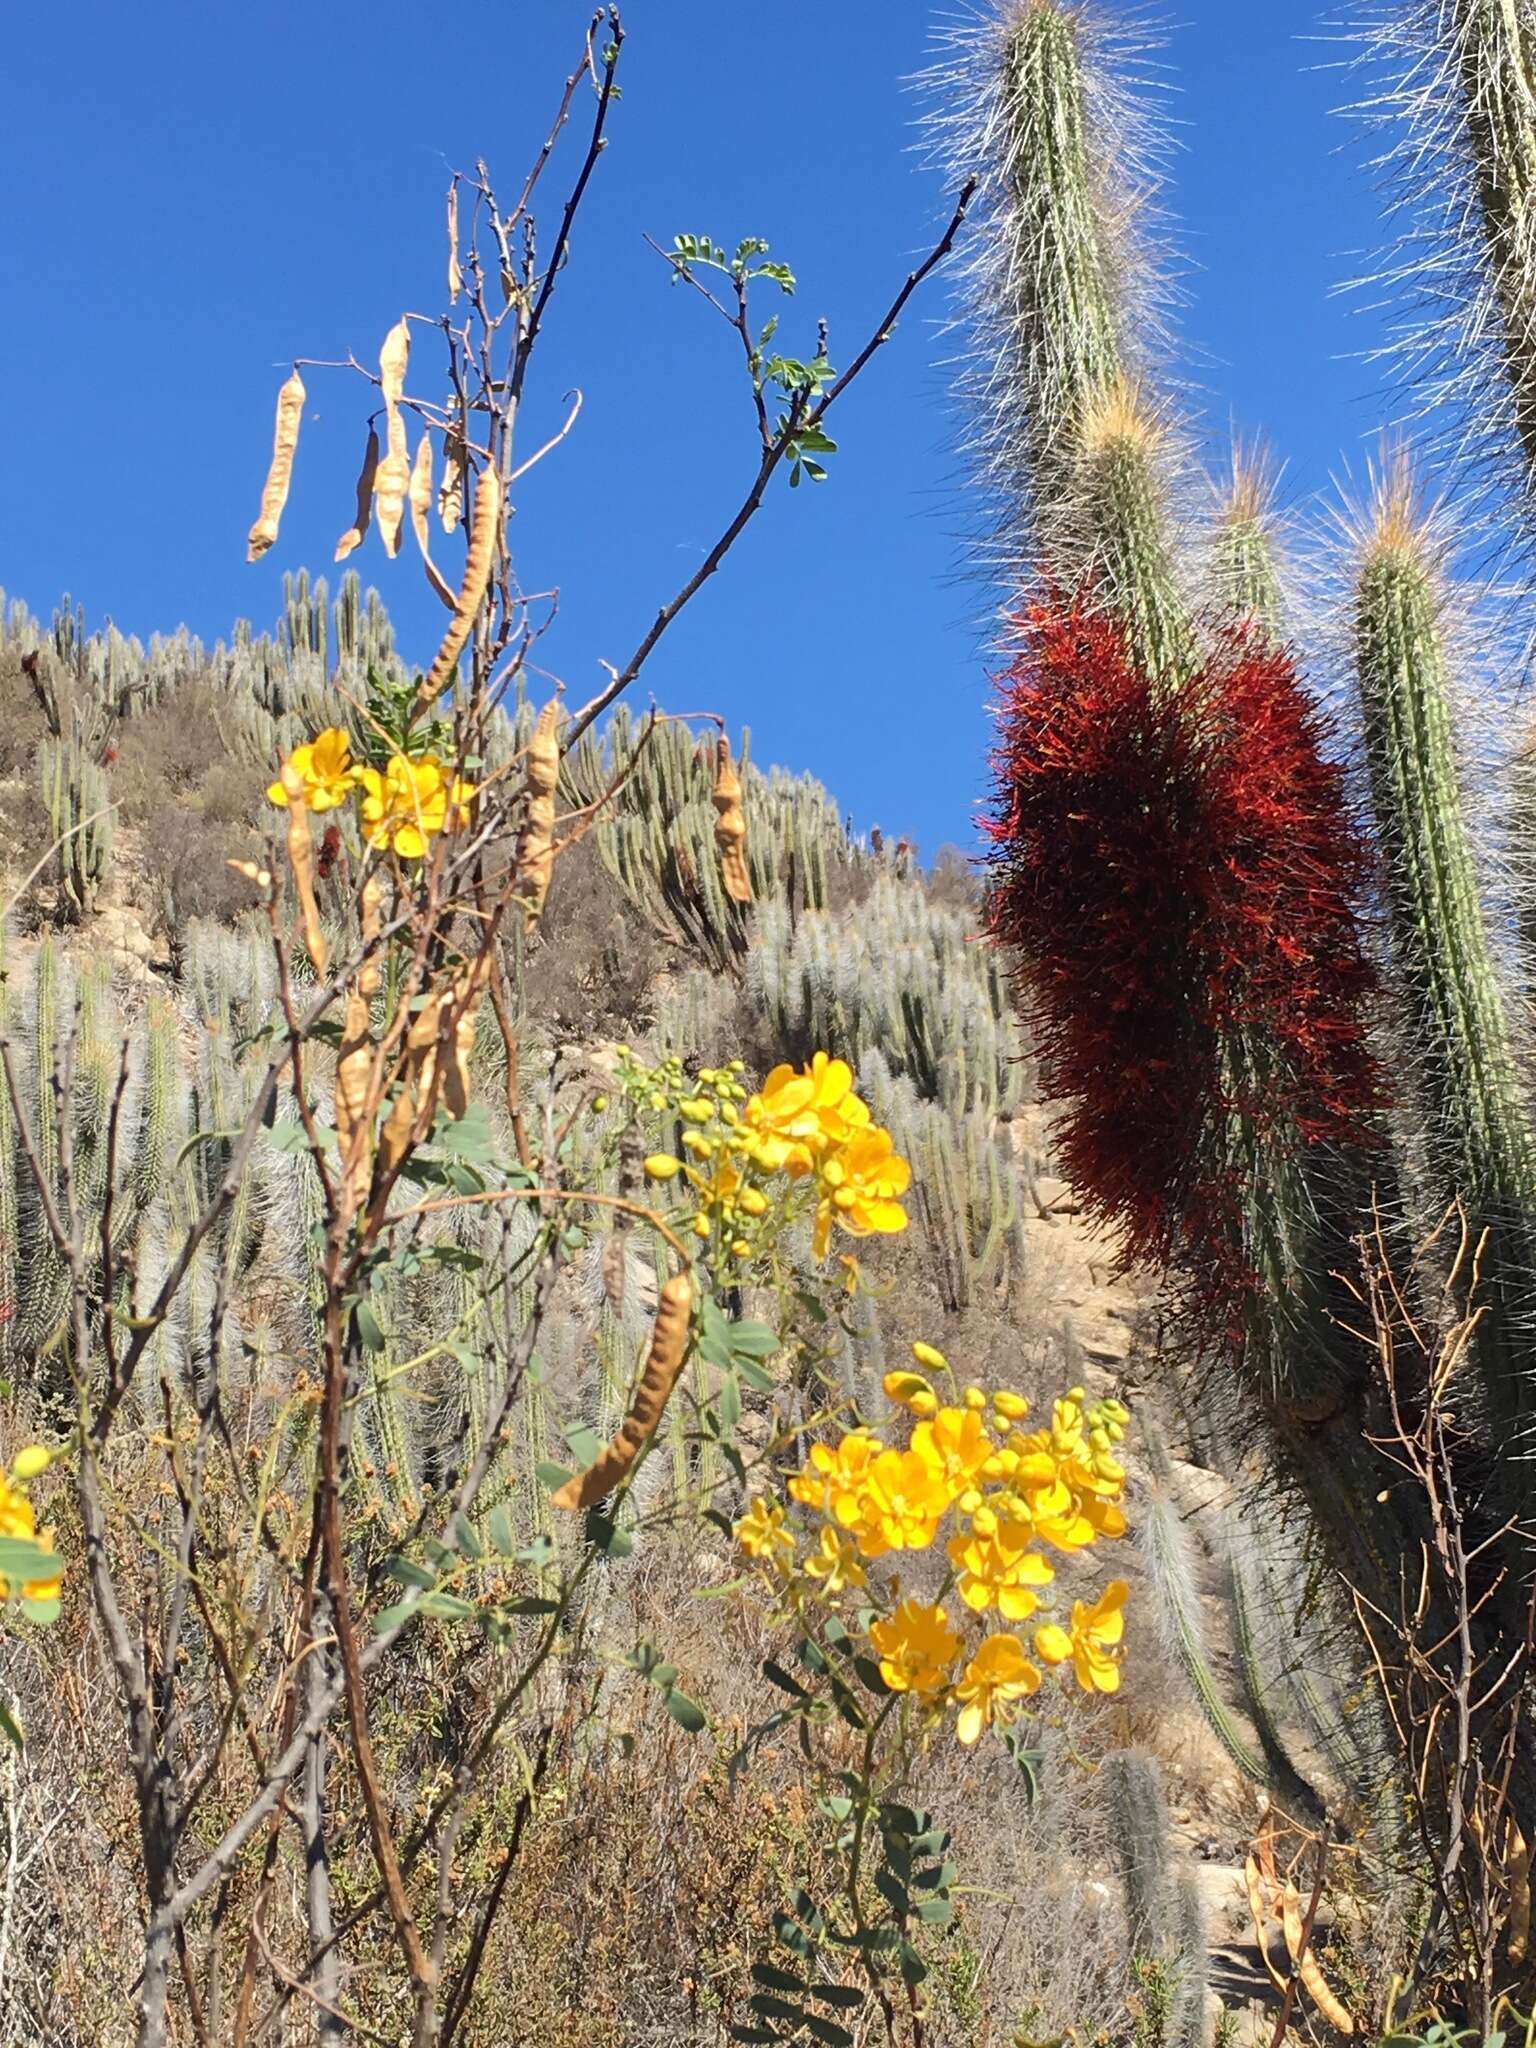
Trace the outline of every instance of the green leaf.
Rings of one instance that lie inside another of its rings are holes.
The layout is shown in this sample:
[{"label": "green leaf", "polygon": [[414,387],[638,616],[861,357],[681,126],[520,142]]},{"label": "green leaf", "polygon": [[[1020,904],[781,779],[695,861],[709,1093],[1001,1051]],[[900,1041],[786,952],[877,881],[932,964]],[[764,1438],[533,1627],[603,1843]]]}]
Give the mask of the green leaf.
[{"label": "green leaf", "polygon": [[596,1509],[587,1510],[585,1521],[586,1538],[603,1554],[615,1560],[620,1560],[631,1555],[634,1549],[634,1538],[631,1532],[618,1526],[616,1522]]},{"label": "green leaf", "polygon": [[502,1613],[514,1615],[545,1615],[558,1612],[560,1602],[543,1596],[531,1595],[517,1595],[499,1603]]},{"label": "green leaf", "polygon": [[734,1359],[765,1359],[773,1356],[781,1347],[780,1336],[770,1326],[759,1321],[743,1321],[729,1325],[729,1346]]},{"label": "green leaf", "polygon": [[447,1620],[460,1620],[468,1618],[476,1612],[473,1603],[458,1596],[441,1590],[424,1593],[419,1603],[419,1612]]},{"label": "green leaf", "polygon": [[492,1544],[497,1553],[503,1556],[510,1556],[517,1547],[515,1530],[506,1504],[499,1504],[490,1511],[488,1519],[488,1533]]},{"label": "green leaf", "polygon": [[476,1102],[470,1105],[461,1119],[448,1124],[436,1134],[435,1142],[444,1151],[459,1159],[488,1161],[494,1158],[496,1140],[487,1109],[483,1103]]},{"label": "green leaf", "polygon": [[664,1703],[667,1711],[680,1727],[690,1733],[702,1733],[707,1725],[706,1717],[701,1708],[689,1697],[673,1687],[664,1694]]},{"label": "green leaf", "polygon": [[557,1489],[573,1476],[573,1468],[549,1462],[538,1462],[535,1467],[536,1475],[541,1483],[551,1492]]},{"label": "green leaf", "polygon": [[718,1404],[719,1415],[722,1432],[728,1434],[734,1431],[740,1419],[742,1408],[740,1380],[734,1372],[727,1375],[721,1386]]},{"label": "green leaf", "polygon": [[954,1918],[954,1905],[948,1897],[933,1897],[918,1901],[914,1909],[915,1916],[919,1921],[934,1925],[949,1925]]},{"label": "green leaf", "polygon": [[25,1747],[25,1736],[20,1724],[7,1703],[0,1701],[0,1733],[19,1751]]},{"label": "green leaf", "polygon": [[471,1561],[479,1561],[485,1556],[485,1546],[466,1515],[460,1514],[455,1517],[452,1530],[458,1547]]},{"label": "green leaf", "polygon": [[58,1618],[62,1609],[62,1600],[56,1596],[40,1598],[23,1594],[20,1599],[20,1605],[23,1616],[29,1621],[40,1626],[52,1625]]},{"label": "green leaf", "polygon": [[354,1310],[354,1318],[359,1340],[365,1350],[376,1355],[385,1349],[386,1339],[383,1330],[373,1309],[367,1301],[359,1300]]},{"label": "green leaf", "polygon": [[917,1950],[904,1941],[901,1946],[899,1964],[902,1977],[906,1984],[913,1987],[921,1984],[929,1974],[928,1966]]},{"label": "green leaf", "polygon": [[801,1927],[787,1914],[779,1913],[774,1916],[773,1924],[776,1937],[783,1946],[809,1963],[814,1959],[818,1941]]},{"label": "green leaf", "polygon": [[398,1583],[420,1590],[429,1590],[437,1584],[437,1573],[410,1559],[400,1556],[389,1558],[386,1568],[390,1576]]},{"label": "green leaf", "polygon": [[57,1554],[28,1539],[4,1537],[0,1539],[0,1575],[16,1586],[29,1582],[56,1580],[60,1576],[63,1566]]}]

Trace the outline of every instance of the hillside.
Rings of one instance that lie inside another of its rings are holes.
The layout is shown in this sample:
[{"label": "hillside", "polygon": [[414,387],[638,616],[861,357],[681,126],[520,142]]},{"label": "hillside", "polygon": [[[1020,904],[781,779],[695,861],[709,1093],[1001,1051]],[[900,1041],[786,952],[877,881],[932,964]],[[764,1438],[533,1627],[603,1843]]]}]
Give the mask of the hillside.
[{"label": "hillside", "polygon": [[[1267,1987],[1252,1950],[1240,1870],[1265,1788],[1301,1815],[1368,1824],[1369,1767],[1303,1605],[1308,1564],[1214,1473],[1163,1459],[1165,1431],[1194,1459],[1180,1418],[1150,1407],[1139,1347],[1157,1344],[1155,1302],[1060,1178],[1003,957],[977,940],[976,881],[957,863],[932,872],[850,830],[818,783],[743,762],[751,909],[720,889],[707,758],[686,726],[664,723],[643,737],[623,718],[566,756],[559,806],[589,830],[561,859],[538,933],[511,939],[521,973],[515,1075],[489,1011],[476,1032],[472,1073],[491,1158],[558,1154],[580,1185],[625,1194],[636,1144],[666,1142],[665,1117],[633,1143],[613,1079],[630,1059],[708,1070],[841,1055],[915,1173],[907,1231],[860,1247],[861,1289],[746,1396],[735,1435],[749,1456],[791,1444],[827,1400],[874,1421],[890,1412],[881,1381],[920,1342],[945,1352],[961,1374],[1044,1402],[1071,1383],[1127,1399],[1152,1429],[1133,1443],[1133,1585],[1123,1691],[1035,1718],[1030,1769],[936,1752],[920,1767],[923,1797],[952,1816],[969,1890],[930,1947],[930,2041],[1024,2040],[1046,2016],[1116,2040],[1125,2009],[1153,2011],[1138,2039],[1192,2039],[1207,2026],[1207,1950],[1233,2014]],[[3,1016],[22,1109],[67,1087],[76,1188],[110,1215],[129,1305],[164,1272],[247,1118],[277,1013],[272,938],[231,861],[273,860],[272,769],[310,732],[354,721],[366,667],[392,668],[388,619],[349,577],[337,601],[299,581],[280,629],[206,651],[180,634],[143,649],[61,612],[48,631],[13,604],[0,653],[8,912]],[[484,1966],[476,2010],[526,2014],[522,2031],[465,2036],[598,2045],[717,2037],[745,2011],[755,1930],[819,1857],[808,1783],[758,1728],[769,1707],[751,1673],[775,1644],[721,1534],[749,1496],[698,1427],[714,1396],[701,1363],[623,1513],[636,1531],[495,1762],[490,1811],[514,1812],[523,1875]],[[48,1504],[70,1572],[59,1627],[6,1645],[5,1685],[32,1737],[12,1776],[13,1828],[54,1816],[12,1904],[6,2037],[61,2043],[126,2039],[117,1986],[131,1974],[137,1901],[104,1646],[78,1599],[79,1533],[62,1498]],[[115,1519],[151,1533],[166,1509],[138,1446],[213,1372],[223,1419],[264,1474],[278,1553],[300,1540],[291,1491],[309,1439],[316,1210],[288,1111],[243,1161],[233,1205],[200,1251],[111,1461]],[[495,1395],[475,1347],[476,1270],[422,1262],[376,1292],[347,1509],[374,1571],[432,1515]],[[534,1471],[612,1428],[655,1302],[657,1239],[578,1230],[487,1490],[521,1544],[563,1543]],[[70,1397],[58,1365],[71,1288],[47,1233],[13,1113],[0,1120],[8,1438],[49,1437]],[[393,1656],[391,1771],[407,1819],[452,1757],[451,1731],[415,1710],[449,1641],[430,1625]],[[534,1227],[526,1212],[429,1234],[510,1272],[509,1332],[536,1309],[523,1278]],[[659,1643],[708,1719],[708,1739],[690,1743],[612,1658],[635,1641]],[[197,1716],[216,1631],[197,1630],[179,1653],[188,1712]],[[344,878],[365,852],[348,821],[322,847],[321,872]],[[489,756],[517,759],[532,729],[526,709],[498,725]],[[363,1846],[341,1813],[333,1851],[340,1897]],[[232,1759],[209,1792],[209,1824],[240,1779]],[[120,1165],[104,1156],[104,1110],[116,1100]]]}]

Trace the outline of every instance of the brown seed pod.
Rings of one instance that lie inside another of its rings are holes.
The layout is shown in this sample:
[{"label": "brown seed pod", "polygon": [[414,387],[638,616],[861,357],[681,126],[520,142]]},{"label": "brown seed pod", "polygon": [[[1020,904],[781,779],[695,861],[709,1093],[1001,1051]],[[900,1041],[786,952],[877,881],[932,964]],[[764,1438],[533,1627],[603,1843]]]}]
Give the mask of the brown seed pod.
[{"label": "brown seed pod", "polygon": [[461,651],[468,640],[490,581],[499,537],[502,486],[494,464],[479,473],[463,581],[455,602],[454,614],[433,663],[420,684],[418,695],[423,702],[434,701],[452,678]]},{"label": "brown seed pod", "polygon": [[287,847],[300,905],[306,946],[317,972],[324,974],[327,965],[328,951],[320,923],[314,888],[315,876],[315,854],[303,779],[290,762],[285,762],[281,772],[281,781],[287,800]]},{"label": "brown seed pod", "polygon": [[340,538],[333,553],[335,562],[344,561],[362,542],[369,528],[375,482],[379,464],[380,443],[376,428],[370,424],[363,463],[356,483],[356,506],[354,522]]},{"label": "brown seed pod", "polygon": [[273,452],[263,490],[259,517],[249,531],[247,561],[256,561],[274,544],[278,536],[281,516],[287,501],[306,392],[296,368],[280,389],[277,402]]},{"label": "brown seed pod", "polygon": [[715,835],[721,861],[722,878],[727,894],[739,904],[748,904],[754,899],[745,856],[747,828],[741,800],[742,792],[740,779],[733,764],[728,737],[722,731],[717,742],[712,800],[717,813]]},{"label": "brown seed pod", "polygon": [[[356,1132],[369,1126],[368,1099],[374,1054],[368,1001],[359,985],[348,993],[341,1046],[338,1055],[335,1091],[335,1124],[342,1161],[347,1162]],[[348,1210],[353,1213],[365,1204],[372,1173],[371,1145],[366,1136],[359,1141],[357,1154],[346,1172],[344,1192]]]},{"label": "brown seed pod", "polygon": [[[363,882],[360,896],[361,930],[363,939],[367,944],[376,940],[382,927],[382,883],[377,872],[368,875]],[[378,954],[374,953],[366,962],[358,975],[358,988],[365,996],[377,993],[381,983],[381,966]]]},{"label": "brown seed pod", "polygon": [[466,1114],[471,1100],[471,1072],[479,1009],[490,966],[489,954],[474,963],[465,977],[454,1021],[444,1077],[443,1104],[457,1120]]},{"label": "brown seed pod", "polygon": [[429,996],[411,1024],[406,1037],[399,1092],[381,1133],[378,1151],[380,1175],[387,1180],[414,1143],[419,1143],[430,1126],[438,1095],[438,1048],[444,1003],[443,993],[435,992]]},{"label": "brown seed pod", "polygon": [[394,559],[399,553],[410,475],[410,469],[404,420],[398,412],[392,412],[388,422],[386,452],[378,465],[375,483],[375,495],[380,536],[388,555]]},{"label": "brown seed pod", "polygon": [[587,1509],[610,1494],[634,1466],[658,1426],[686,1358],[693,1300],[691,1283],[686,1273],[669,1278],[661,1290],[650,1349],[630,1408],[615,1437],[586,1471],[567,1480],[551,1497],[555,1506],[573,1512]]},{"label": "brown seed pod", "polygon": [[1277,1968],[1269,1952],[1267,1928],[1271,1916],[1257,1863],[1251,1854],[1245,1858],[1244,1869],[1245,1887],[1254,1928],[1257,1948],[1267,1973],[1279,1994],[1284,1998],[1287,1990],[1286,1977]]},{"label": "brown seed pod", "polygon": [[1506,1875],[1510,1890],[1507,1948],[1510,1963],[1523,1963],[1528,1951],[1532,1912],[1532,1894],[1530,1876],[1532,1857],[1531,1847],[1511,1816],[1508,1825]]},{"label": "brown seed pod", "polygon": [[1288,1884],[1282,1888],[1280,1900],[1282,1926],[1297,1978],[1329,2024],[1339,2033],[1350,2037],[1355,2031],[1355,2024],[1351,2015],[1332,1989],[1312,1948],[1304,1925],[1299,1894],[1294,1885]]},{"label": "brown seed pod", "polygon": [[560,762],[558,699],[552,699],[541,711],[526,751],[525,812],[516,843],[513,894],[523,902],[528,929],[534,928],[542,914],[552,877],[554,860],[554,829]]},{"label": "brown seed pod", "polygon": [[450,534],[455,531],[462,520],[464,503],[464,445],[458,434],[449,434],[446,446],[444,474],[438,496],[438,512],[444,532]]},{"label": "brown seed pod", "polygon": [[448,261],[447,274],[447,283],[450,305],[455,304],[462,285],[462,275],[458,255],[458,189],[456,183],[450,185],[447,200]]},{"label": "brown seed pod", "polygon": [[403,318],[389,330],[381,347],[379,361],[380,383],[386,409],[392,415],[403,395],[404,381],[409,361],[410,337],[408,324]]},{"label": "brown seed pod", "polygon": [[433,589],[450,611],[455,607],[455,594],[436,567],[430,554],[429,520],[433,491],[431,434],[423,431],[410,477],[408,498],[412,527],[427,576]]}]

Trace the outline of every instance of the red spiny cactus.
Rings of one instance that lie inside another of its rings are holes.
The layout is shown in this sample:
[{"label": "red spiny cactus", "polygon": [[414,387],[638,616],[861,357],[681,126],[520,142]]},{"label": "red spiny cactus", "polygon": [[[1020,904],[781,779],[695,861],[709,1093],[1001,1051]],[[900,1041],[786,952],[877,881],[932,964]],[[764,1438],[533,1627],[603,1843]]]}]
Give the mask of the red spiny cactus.
[{"label": "red spiny cactus", "polygon": [[1231,1264],[1242,1230],[1220,1125],[1240,1113],[1262,1134],[1287,1124],[1304,1145],[1358,1137],[1378,1095],[1363,1029],[1369,977],[1354,916],[1365,860],[1347,813],[1341,772],[1324,758],[1325,724],[1301,690],[1288,657],[1240,631],[1229,634],[1203,672],[1172,694],[1138,670],[1109,619],[1047,599],[1019,620],[1019,651],[1001,679],[988,914],[991,934],[1016,949],[1037,1029],[1044,1091],[1069,1104],[1060,1142],[1065,1172],[1100,1212],[1124,1226],[1134,1254],[1224,1274],[1223,1291],[1243,1282]]}]

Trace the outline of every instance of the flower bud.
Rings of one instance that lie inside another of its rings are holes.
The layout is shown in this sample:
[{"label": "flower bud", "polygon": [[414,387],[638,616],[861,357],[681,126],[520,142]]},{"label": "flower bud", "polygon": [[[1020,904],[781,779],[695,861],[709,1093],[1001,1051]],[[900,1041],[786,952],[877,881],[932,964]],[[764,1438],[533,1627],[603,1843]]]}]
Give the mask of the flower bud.
[{"label": "flower bud", "polygon": [[664,1153],[648,1155],[644,1162],[644,1170],[648,1178],[663,1182],[672,1179],[681,1169],[681,1161],[672,1155]]}]

